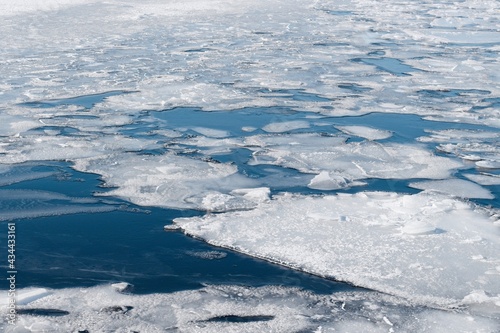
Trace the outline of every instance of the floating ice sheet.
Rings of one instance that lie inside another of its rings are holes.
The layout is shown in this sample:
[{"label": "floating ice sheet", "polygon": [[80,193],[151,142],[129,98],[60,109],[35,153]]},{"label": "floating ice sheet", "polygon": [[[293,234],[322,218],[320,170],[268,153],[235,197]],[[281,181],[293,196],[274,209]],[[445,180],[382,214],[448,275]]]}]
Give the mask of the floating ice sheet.
[{"label": "floating ice sheet", "polygon": [[465,177],[479,184],[484,185],[500,185],[500,177],[499,175],[489,174],[485,173],[487,174],[464,174]]},{"label": "floating ice sheet", "polygon": [[[214,245],[230,248],[322,276],[330,277],[368,288],[403,297],[422,304],[432,304],[436,306],[451,306],[464,303],[464,299],[478,290],[483,290],[488,295],[495,296],[500,294],[500,239],[498,227],[490,217],[490,213],[472,205],[441,194],[424,192],[414,195],[403,195],[381,192],[362,192],[355,194],[339,194],[334,196],[312,197],[283,194],[251,211],[229,213],[190,218],[179,218],[174,220],[187,234],[199,237]],[[490,310],[498,312],[499,303]]]},{"label": "floating ice sheet", "polygon": [[78,160],[74,167],[80,171],[101,174],[107,186],[116,188],[101,194],[108,196],[119,196],[139,205],[179,208],[193,208],[212,211],[220,211],[252,208],[256,203],[241,196],[228,194],[231,190],[251,186],[254,182],[237,173],[237,167],[230,164],[207,162],[169,153],[161,155],[138,155],[131,152],[102,157]]},{"label": "floating ice sheet", "polygon": [[438,332],[442,333],[491,332],[498,330],[499,325],[496,317],[488,318],[462,311],[450,312],[417,307],[397,298],[370,292],[337,292],[330,295],[320,295],[293,288],[270,286],[255,288],[225,285],[221,286],[207,286],[199,290],[191,290],[165,294],[136,295],[118,292],[111,286],[96,286],[98,287],[52,290],[39,289],[40,298],[18,308],[18,320],[15,326],[0,321],[0,326],[6,333],[47,331],[61,333],[81,331],[96,332],[131,332],[150,333],[167,330],[187,332],[292,332],[298,331],[317,332],[390,332],[395,329],[405,332]]},{"label": "floating ice sheet", "polygon": [[263,127],[263,130],[267,132],[275,133],[288,132],[296,129],[309,128],[310,124],[306,121],[302,121],[299,120],[295,121],[291,121],[275,123],[271,123]]},{"label": "floating ice sheet", "polygon": [[423,190],[429,190],[436,191],[449,194],[455,196],[463,198],[472,198],[491,199],[496,198],[491,192],[479,185],[475,184],[475,183],[460,179],[448,179],[446,180],[440,180],[428,181],[414,182],[409,184],[409,186],[415,188]]},{"label": "floating ice sheet", "polygon": [[390,131],[382,130],[364,126],[336,126],[336,128],[345,133],[350,135],[354,135],[360,137],[370,140],[379,140],[388,138],[392,136],[392,134]]}]

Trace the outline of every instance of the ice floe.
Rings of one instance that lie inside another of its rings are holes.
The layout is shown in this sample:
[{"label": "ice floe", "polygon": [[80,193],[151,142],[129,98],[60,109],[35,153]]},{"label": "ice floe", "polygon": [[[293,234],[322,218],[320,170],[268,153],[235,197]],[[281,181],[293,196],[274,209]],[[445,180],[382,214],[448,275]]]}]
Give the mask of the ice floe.
[{"label": "ice floe", "polygon": [[[320,332],[347,332],[354,331],[387,332],[399,331],[408,332],[493,332],[499,329],[498,318],[477,315],[466,310],[444,311],[418,307],[398,298],[371,292],[356,292],[340,291],[327,295],[317,294],[295,288],[268,286],[257,288],[226,285],[205,287],[198,290],[188,290],[165,294],[136,295],[118,292],[114,286],[103,285],[95,287],[52,290],[38,289],[38,296],[28,303],[18,307],[17,320],[15,326],[0,320],[0,329],[7,333],[22,332],[42,332],[49,331],[55,333],[78,332],[128,332],[132,331],[149,333],[167,330],[193,332],[288,332],[297,331]],[[467,299],[470,304],[488,296],[477,293]]]},{"label": "ice floe", "polygon": [[245,196],[228,194],[233,190],[250,186],[255,183],[238,173],[236,165],[202,161],[169,153],[161,155],[139,155],[132,153],[124,154],[108,155],[108,156],[85,159],[79,159],[74,166],[79,171],[96,173],[101,175],[107,187],[117,187],[101,194],[108,196],[118,196],[139,205],[178,208],[193,208],[214,211],[219,211],[250,208],[255,206],[255,202],[246,199]]},{"label": "ice floe", "polygon": [[268,124],[262,128],[264,131],[274,133],[278,133],[291,131],[296,129],[309,128],[310,124],[306,121],[297,120],[295,121],[289,121],[285,122],[273,123]]},{"label": "ice floe", "polygon": [[[379,192],[362,192],[355,194],[340,194],[333,196],[312,197],[287,194],[276,196],[271,201],[263,203],[255,210],[189,218],[179,218],[174,220],[187,234],[202,238],[214,245],[229,248],[312,273],[345,281],[361,286],[404,297],[419,303],[440,306],[452,306],[460,304],[465,297],[475,290],[483,290],[490,295],[500,294],[500,272],[496,271],[500,258],[500,239],[498,226],[494,224],[493,212],[489,213],[471,204],[434,192],[423,192],[413,195]],[[481,254],[481,260],[473,259]]]},{"label": "ice floe", "polygon": [[392,134],[390,131],[382,130],[364,126],[336,126],[336,128],[343,132],[347,134],[356,136],[364,138],[370,140],[379,140],[388,138],[392,136]]},{"label": "ice floe", "polygon": [[415,188],[423,190],[428,190],[437,191],[459,197],[464,198],[473,198],[492,199],[496,197],[488,190],[479,185],[472,182],[460,179],[448,179],[446,180],[437,180],[429,181],[413,182],[409,184],[409,186]]}]

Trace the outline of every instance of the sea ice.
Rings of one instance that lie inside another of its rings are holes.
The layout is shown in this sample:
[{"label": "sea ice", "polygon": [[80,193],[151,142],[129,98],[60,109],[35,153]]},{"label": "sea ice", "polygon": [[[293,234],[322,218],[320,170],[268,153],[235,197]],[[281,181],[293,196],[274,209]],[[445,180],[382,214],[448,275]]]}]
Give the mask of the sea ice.
[{"label": "sea ice", "polygon": [[409,186],[415,188],[423,190],[428,190],[437,191],[459,197],[464,198],[494,199],[495,197],[491,192],[481,186],[469,181],[464,180],[460,179],[448,179],[446,180],[437,180],[429,181],[413,182],[409,184]]},{"label": "sea ice", "polygon": [[267,132],[274,133],[288,132],[293,130],[305,128],[309,128],[310,126],[309,122],[300,120],[295,120],[297,121],[291,121],[272,123],[265,125],[262,129]]},{"label": "sea ice", "polygon": [[[372,292],[360,292],[340,291],[324,295],[293,288],[270,286],[255,288],[228,285],[206,286],[198,290],[189,290],[163,294],[136,295],[117,291],[113,286],[103,285],[94,287],[51,290],[40,289],[39,297],[19,306],[16,325],[8,325],[3,314],[0,323],[0,329],[7,333],[24,332],[45,332],[62,333],[82,331],[95,332],[113,332],[124,333],[132,331],[147,333],[169,330],[188,332],[293,332],[297,331],[318,332],[390,332],[394,331],[447,333],[494,332],[500,328],[497,316],[484,317],[464,310],[446,311],[417,307],[399,298]],[[26,290],[19,290],[20,294],[26,294]]]},{"label": "sea ice", "polygon": [[233,190],[254,185],[253,181],[239,174],[236,166],[231,164],[208,162],[170,153],[159,155],[139,155],[132,153],[122,153],[114,155],[85,159],[80,159],[75,163],[75,168],[80,171],[101,174],[106,186],[116,187],[100,195],[121,197],[139,205],[178,208],[191,208],[214,211],[254,208],[255,203],[239,195],[228,194]]},{"label": "sea ice", "polygon": [[392,134],[390,131],[382,130],[364,126],[336,126],[336,128],[343,132],[347,134],[356,136],[364,138],[370,140],[380,140],[388,138],[392,136]]},{"label": "sea ice", "polygon": [[489,185],[500,185],[500,176],[492,174],[482,173],[484,174],[464,174],[465,177],[479,184],[488,186]]},{"label": "sea ice", "polygon": [[[496,270],[500,257],[500,240],[498,228],[489,217],[493,214],[471,204],[434,192],[423,192],[413,195],[379,192],[366,192],[316,197],[287,194],[277,195],[270,201],[261,203],[258,208],[250,211],[243,211],[189,218],[178,218],[174,220],[187,234],[201,238],[214,245],[234,249],[238,251],[322,276],[333,278],[360,286],[404,297],[417,303],[438,306],[454,306],[461,303],[462,299],[475,290],[484,290],[487,294],[496,295],[500,293],[500,272]],[[471,257],[479,254],[488,260],[476,260]]]},{"label": "sea ice", "polygon": [[483,131],[461,130],[456,130],[429,131],[430,136],[417,138],[421,142],[433,142],[440,143],[437,148],[438,150],[455,155],[465,160],[475,161],[476,165],[481,168],[494,169],[500,167],[500,151],[498,145],[500,138],[500,131]]},{"label": "sea ice", "polygon": [[246,138],[245,143],[249,149],[254,150],[252,164],[271,164],[296,169],[302,172],[320,174],[323,170],[350,180],[359,180],[369,178],[395,179],[418,178],[429,178],[436,179],[448,177],[453,169],[461,167],[461,163],[452,159],[434,155],[425,149],[417,145],[390,143],[380,143],[369,141],[345,143],[342,138],[334,137],[325,137],[320,135],[307,133],[276,136],[255,136]]}]

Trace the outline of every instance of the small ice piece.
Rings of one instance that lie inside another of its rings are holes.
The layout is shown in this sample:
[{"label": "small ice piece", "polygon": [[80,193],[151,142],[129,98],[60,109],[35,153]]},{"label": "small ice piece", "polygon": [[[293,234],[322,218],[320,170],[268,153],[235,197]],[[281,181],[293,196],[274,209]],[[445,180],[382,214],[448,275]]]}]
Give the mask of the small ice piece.
[{"label": "small ice piece", "polygon": [[191,129],[205,136],[215,138],[224,138],[230,136],[230,133],[227,131],[203,127],[192,127]]},{"label": "small ice piece", "polygon": [[125,282],[121,282],[117,283],[111,284],[111,287],[115,289],[118,292],[122,293],[126,293],[131,292],[134,286],[132,284]]},{"label": "small ice piece", "polygon": [[169,224],[171,225],[165,225],[164,228],[165,231],[175,231],[180,230],[180,227],[174,224]]},{"label": "small ice piece", "polygon": [[483,160],[475,163],[479,168],[492,169],[500,169],[500,160]]},{"label": "small ice piece", "polygon": [[370,140],[380,140],[388,138],[392,136],[392,132],[391,131],[376,129],[371,127],[363,126],[336,126],[337,129],[347,134],[356,136],[364,138]]},{"label": "small ice piece", "polygon": [[274,133],[279,133],[292,131],[298,129],[309,128],[310,126],[309,122],[301,120],[297,120],[295,121],[291,121],[281,122],[271,123],[267,125],[265,125],[262,129],[267,132]]},{"label": "small ice piece", "polygon": [[316,176],[312,179],[308,185],[309,188],[321,190],[334,190],[349,187],[349,181],[340,175],[332,174],[327,171],[322,171]]},{"label": "small ice piece", "polygon": [[247,132],[252,132],[257,130],[257,128],[256,127],[248,126],[244,126],[240,129],[242,129],[242,131]]},{"label": "small ice piece", "polygon": [[495,197],[490,191],[472,182],[460,179],[447,179],[445,180],[437,180],[429,181],[413,182],[409,184],[410,187],[423,190],[428,190],[437,191],[459,197],[466,198],[490,199],[494,199]]},{"label": "small ice piece", "polygon": [[230,192],[230,194],[237,196],[241,196],[246,199],[257,203],[266,201],[270,199],[270,189],[267,187],[261,187],[259,188],[252,188],[236,189]]}]

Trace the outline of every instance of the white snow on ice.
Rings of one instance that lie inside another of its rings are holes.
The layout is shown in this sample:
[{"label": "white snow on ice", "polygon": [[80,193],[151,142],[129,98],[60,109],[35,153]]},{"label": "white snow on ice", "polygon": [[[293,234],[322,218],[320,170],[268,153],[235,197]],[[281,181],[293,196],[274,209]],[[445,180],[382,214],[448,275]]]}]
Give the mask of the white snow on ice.
[{"label": "white snow on ice", "polygon": [[388,138],[392,136],[392,134],[390,131],[382,130],[364,126],[336,126],[336,128],[343,132],[347,134],[356,136],[364,138],[370,140],[380,140]]},{"label": "white snow on ice", "polygon": [[429,190],[436,191],[449,194],[455,196],[463,198],[474,198],[491,199],[496,198],[491,192],[479,185],[472,182],[460,179],[448,179],[446,180],[437,180],[429,181],[413,182],[409,184],[409,186],[415,188],[423,190]]},{"label": "white snow on ice", "polygon": [[368,288],[404,297],[419,303],[440,306],[452,306],[461,304],[464,298],[477,290],[484,290],[487,295],[500,295],[500,273],[497,269],[500,262],[500,232],[498,224],[493,224],[498,217],[492,217],[480,208],[438,193],[424,192],[414,195],[379,192],[362,192],[355,194],[339,194],[334,196],[314,197],[286,194],[274,197],[270,202],[263,203],[256,210],[188,218],[178,218],[174,220],[187,234],[202,238],[214,245],[231,248],[244,253],[263,258],[322,276],[330,277]]},{"label": "white snow on ice", "polygon": [[[307,173],[319,173],[326,171],[336,174],[348,180],[358,180],[368,178],[396,179],[417,178],[431,178],[436,179],[448,177],[453,169],[459,168],[463,164],[448,158],[437,156],[417,145],[389,143],[380,143],[369,141],[345,143],[343,138],[335,137],[324,137],[318,134],[302,134],[275,136],[255,136],[247,138],[245,142],[249,149],[254,150],[252,164],[269,164],[292,168]],[[342,182],[334,181],[340,185]]]},{"label": "white snow on ice", "polygon": [[[61,333],[81,331],[123,333],[133,331],[148,333],[172,330],[187,332],[292,332],[297,331],[322,332],[392,332],[393,328],[405,332],[433,332],[438,333],[494,332],[500,327],[495,317],[484,317],[462,310],[452,312],[415,307],[402,299],[370,292],[338,292],[328,295],[321,295],[294,288],[271,286],[252,288],[241,286],[207,286],[198,290],[160,294],[138,295],[117,292],[113,286],[103,285],[98,287],[49,290],[40,288],[36,290],[19,290],[20,295],[32,293],[32,301],[19,307],[20,312],[16,326],[0,322],[0,329],[7,333],[22,332],[46,332]],[[29,315],[30,311],[42,313],[59,311],[60,315]],[[471,300],[485,297],[478,293]]]}]

